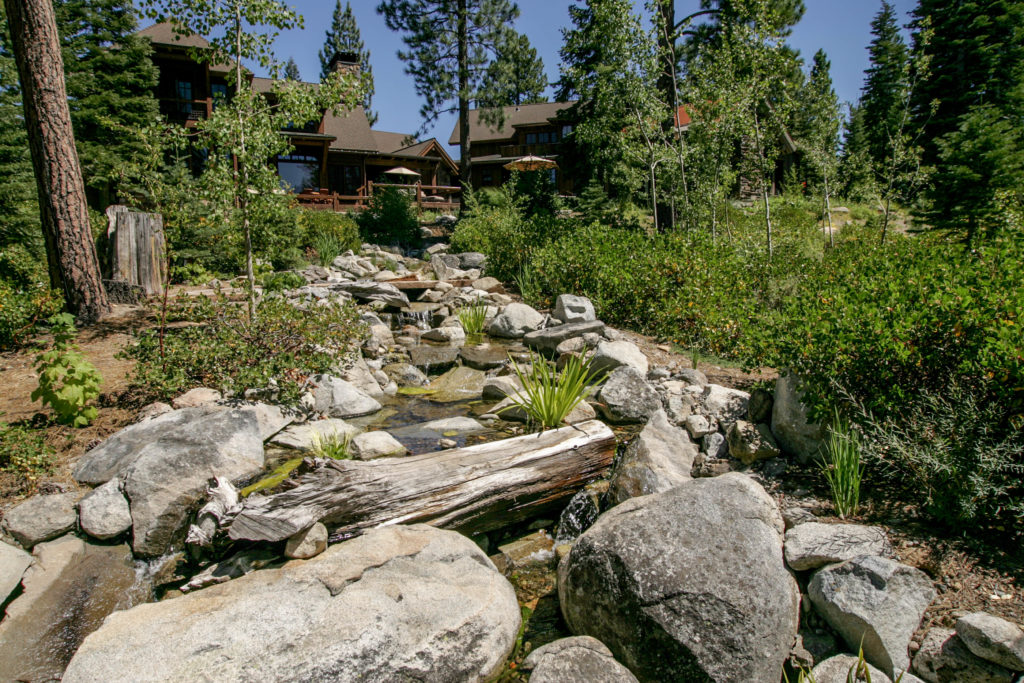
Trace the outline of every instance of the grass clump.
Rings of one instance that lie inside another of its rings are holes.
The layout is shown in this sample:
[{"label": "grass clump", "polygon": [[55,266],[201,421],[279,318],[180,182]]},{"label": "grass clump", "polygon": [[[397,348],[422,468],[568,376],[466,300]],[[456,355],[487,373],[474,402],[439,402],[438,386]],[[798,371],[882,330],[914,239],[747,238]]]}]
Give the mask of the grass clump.
[{"label": "grass clump", "polygon": [[477,300],[477,301],[459,310],[458,317],[463,328],[467,335],[480,335],[483,331],[487,313],[487,305],[483,301]]},{"label": "grass clump", "polygon": [[352,456],[350,448],[351,442],[351,435],[334,432],[326,435],[313,434],[312,452],[314,456],[318,458],[339,460],[350,459]]},{"label": "grass clump", "polygon": [[864,469],[861,459],[861,451],[859,438],[856,432],[852,430],[849,424],[836,413],[828,437],[825,460],[820,466],[830,489],[835,510],[839,517],[844,519],[856,515],[859,507],[860,497],[860,485]]},{"label": "grass clump", "polygon": [[531,358],[531,368],[527,373],[510,357],[514,370],[524,389],[510,397],[514,405],[521,407],[526,413],[530,422],[546,430],[560,426],[568,415],[584,398],[590,389],[599,385],[605,379],[592,377],[590,361],[577,356],[570,357],[560,373],[540,356]]},{"label": "grass clump", "polygon": [[328,267],[345,249],[343,241],[334,233],[330,231],[322,230],[313,234],[310,239],[311,247],[316,251],[318,263],[323,267]]}]

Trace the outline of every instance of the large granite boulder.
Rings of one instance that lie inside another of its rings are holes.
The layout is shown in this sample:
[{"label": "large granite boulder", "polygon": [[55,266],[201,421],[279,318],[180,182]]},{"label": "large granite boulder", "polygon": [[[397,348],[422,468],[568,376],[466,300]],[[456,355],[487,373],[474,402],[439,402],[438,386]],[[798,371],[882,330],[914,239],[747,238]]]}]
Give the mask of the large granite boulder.
[{"label": "large granite boulder", "polygon": [[771,428],[777,442],[784,451],[796,457],[802,464],[819,457],[823,453],[826,431],[822,425],[809,422],[807,408],[802,402],[803,393],[799,390],[797,377],[788,374],[779,377],[776,383],[772,412]]},{"label": "large granite boulder", "polygon": [[552,311],[552,317],[564,323],[592,322],[597,319],[593,304],[588,298],[569,294],[562,294],[557,297],[554,309]]},{"label": "large granite boulder", "polygon": [[613,371],[601,387],[598,397],[599,407],[609,421],[615,423],[644,423],[661,408],[661,401],[657,392],[646,380],[644,376],[632,367],[622,366]]},{"label": "large granite boulder", "polygon": [[532,672],[530,678],[531,683],[634,683],[638,680],[631,672],[615,660],[610,650],[598,640],[588,636],[577,636],[557,640],[540,647],[529,654],[522,664],[521,669]]},{"label": "large granite boulder", "polygon": [[846,561],[862,555],[884,555],[891,551],[885,531],[879,527],[850,524],[825,524],[812,521],[792,527],[786,532],[784,550],[787,564],[796,571],[815,569],[824,565]]},{"label": "large granite boulder", "polygon": [[347,380],[327,374],[319,374],[312,377],[312,391],[314,398],[314,411],[331,417],[343,419],[372,414],[380,410],[382,406],[378,401]]},{"label": "large granite boulder", "polygon": [[671,424],[664,411],[658,409],[638,436],[629,443],[612,476],[609,489],[609,499],[616,505],[634,497],[662,492],[691,480],[691,469],[698,452],[697,446],[691,441],[686,432]]},{"label": "large granite boulder", "polygon": [[559,568],[558,591],[564,616],[572,632],[598,638],[642,681],[710,680],[723,682],[778,681],[797,631],[799,594],[796,583],[784,566],[782,554],[783,521],[773,501],[761,487],[744,474],[732,473],[709,479],[696,479],[662,493],[632,499],[609,510],[578,538]]},{"label": "large granite boulder", "polygon": [[497,337],[518,339],[528,333],[538,329],[544,320],[544,316],[528,305],[520,303],[513,303],[506,306],[494,319],[487,330],[490,335]]},{"label": "large granite boulder", "polygon": [[77,521],[76,505],[82,494],[74,491],[69,493],[33,496],[7,510],[3,517],[2,528],[26,549],[30,549],[37,544],[60,536],[74,529]]},{"label": "large granite boulder", "polygon": [[1014,673],[1003,667],[975,655],[954,630],[942,628],[932,628],[928,632],[914,658],[914,670],[921,678],[930,683],[1010,683],[1016,679]]},{"label": "large granite boulder", "polygon": [[853,651],[863,647],[865,659],[892,677],[895,670],[906,670],[909,666],[908,645],[935,593],[931,580],[921,571],[887,558],[865,555],[820,569],[809,583],[808,594],[816,610],[841,635]]},{"label": "large granite boulder", "polygon": [[1014,671],[1024,671],[1024,631],[1015,624],[990,614],[982,612],[974,612],[959,618],[956,623],[956,632],[970,650],[977,656]]},{"label": "large granite boulder", "polygon": [[372,529],[366,535],[334,546],[310,560],[292,562],[170,600],[142,605],[110,616],[99,630],[88,637],[74,656],[64,676],[65,683],[132,680],[163,681],[207,680],[230,681],[333,680],[483,681],[495,673],[514,646],[521,616],[513,588],[473,542],[458,533],[420,525]]}]

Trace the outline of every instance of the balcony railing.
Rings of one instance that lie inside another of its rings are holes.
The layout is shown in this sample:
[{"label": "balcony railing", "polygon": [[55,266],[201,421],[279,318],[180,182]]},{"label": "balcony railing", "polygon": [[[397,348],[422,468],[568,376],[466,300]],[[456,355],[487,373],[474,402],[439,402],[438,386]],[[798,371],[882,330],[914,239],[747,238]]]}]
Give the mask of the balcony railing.
[{"label": "balcony railing", "polygon": [[160,113],[171,121],[188,125],[195,125],[195,122],[208,118],[212,112],[212,98],[197,100],[186,100],[171,98],[161,98],[159,101]]},{"label": "balcony railing", "polygon": [[[324,189],[305,189],[295,196],[299,204],[305,208],[338,211],[364,209],[372,196],[375,186],[372,181],[359,188],[356,195],[343,195]],[[411,195],[419,210],[455,210],[461,207],[461,187],[449,186],[426,185],[418,184],[387,184],[383,186],[405,190]]]},{"label": "balcony railing", "polygon": [[537,156],[547,156],[559,154],[560,143],[538,143],[540,144],[522,145],[505,145],[500,148],[500,154],[504,157],[520,157],[532,155]]}]

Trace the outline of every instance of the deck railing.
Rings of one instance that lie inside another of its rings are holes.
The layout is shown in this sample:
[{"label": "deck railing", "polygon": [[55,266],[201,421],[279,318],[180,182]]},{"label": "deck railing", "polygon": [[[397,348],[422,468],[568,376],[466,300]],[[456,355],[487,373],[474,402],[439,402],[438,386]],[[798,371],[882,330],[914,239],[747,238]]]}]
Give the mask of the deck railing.
[{"label": "deck railing", "polygon": [[386,184],[369,181],[365,186],[360,188],[356,195],[344,195],[324,189],[305,189],[295,196],[299,205],[310,209],[340,211],[360,211],[366,208],[376,186],[389,187],[409,191],[419,211],[428,210],[457,210],[461,205],[461,188],[455,186],[425,185],[420,183],[410,184]]}]

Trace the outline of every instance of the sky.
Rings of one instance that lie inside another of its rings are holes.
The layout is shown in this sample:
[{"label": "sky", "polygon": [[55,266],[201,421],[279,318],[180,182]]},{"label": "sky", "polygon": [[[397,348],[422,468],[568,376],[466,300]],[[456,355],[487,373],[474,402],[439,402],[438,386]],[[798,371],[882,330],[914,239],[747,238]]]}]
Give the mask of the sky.
[{"label": "sky", "polygon": [[[831,61],[834,86],[841,102],[856,102],[868,62],[867,46],[870,40],[870,22],[880,6],[880,0],[805,0],[807,11],[790,38],[789,43],[798,50],[808,66],[814,53],[820,48],[825,50]],[[369,50],[376,90],[372,108],[379,114],[376,129],[407,133],[419,132],[423,124],[419,111],[421,103],[415,92],[414,84],[396,53],[402,46],[400,35],[389,30],[376,10],[379,0],[352,0],[352,5],[363,41]],[[335,0],[293,0],[294,6],[304,17],[306,28],[282,33],[275,43],[275,54],[282,63],[293,57],[304,80],[317,80],[320,68],[317,54],[323,45],[324,33],[329,27]],[[562,43],[561,29],[569,25],[567,9],[575,0],[519,0],[520,16],[514,28],[527,36],[542,58],[550,81],[557,81],[559,62],[558,51]],[[443,116],[419,138],[437,137],[453,157],[458,157],[458,148],[446,144],[458,117],[453,114]],[[917,0],[893,0],[902,22],[906,23]],[[699,0],[676,0],[676,15],[680,18],[699,8]],[[638,9],[642,7],[644,0],[633,0]]]}]

